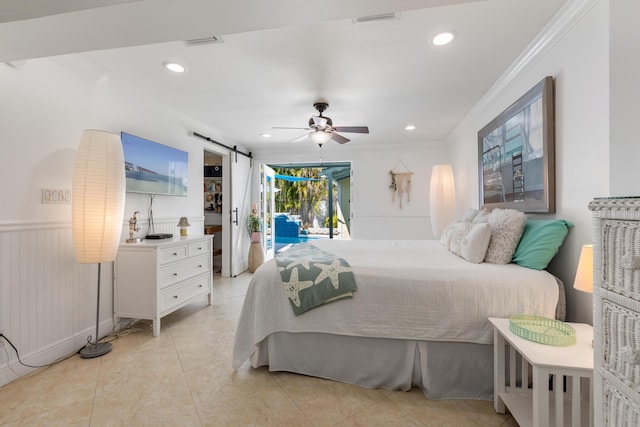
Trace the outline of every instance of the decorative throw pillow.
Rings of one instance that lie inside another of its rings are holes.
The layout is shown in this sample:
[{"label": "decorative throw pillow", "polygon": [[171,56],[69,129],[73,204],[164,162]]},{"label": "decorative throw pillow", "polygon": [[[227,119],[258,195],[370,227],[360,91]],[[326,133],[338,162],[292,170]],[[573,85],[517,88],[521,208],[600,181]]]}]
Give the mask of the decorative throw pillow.
[{"label": "decorative throw pillow", "polygon": [[491,212],[487,209],[483,209],[478,212],[478,213],[471,222],[476,223],[488,223],[489,217]]},{"label": "decorative throw pillow", "polygon": [[479,212],[477,209],[470,208],[465,211],[462,216],[460,220],[460,222],[472,222],[473,220]]},{"label": "decorative throw pillow", "polygon": [[488,263],[499,264],[506,264],[510,263],[523,233],[527,219],[525,214],[516,210],[495,208],[491,213],[489,217],[489,224],[491,228],[491,238],[484,261]]},{"label": "decorative throw pillow", "polygon": [[549,263],[557,253],[568,233],[568,229],[574,225],[564,220],[543,220],[527,219],[524,231],[516,250],[512,261],[519,265],[533,269],[542,270],[546,268]]},{"label": "decorative throw pillow", "polygon": [[453,235],[451,239],[451,252],[473,263],[481,263],[484,259],[491,237],[491,229],[488,223],[474,224],[467,222],[464,222],[455,224]]},{"label": "decorative throw pillow", "polygon": [[459,255],[462,242],[462,240],[466,234],[470,225],[469,223],[457,222],[452,226],[451,237],[449,243],[449,251],[455,254]]},{"label": "decorative throw pillow", "polygon": [[447,250],[450,250],[450,243],[455,226],[456,222],[453,222],[446,226],[442,233],[440,239],[441,244],[443,244]]}]

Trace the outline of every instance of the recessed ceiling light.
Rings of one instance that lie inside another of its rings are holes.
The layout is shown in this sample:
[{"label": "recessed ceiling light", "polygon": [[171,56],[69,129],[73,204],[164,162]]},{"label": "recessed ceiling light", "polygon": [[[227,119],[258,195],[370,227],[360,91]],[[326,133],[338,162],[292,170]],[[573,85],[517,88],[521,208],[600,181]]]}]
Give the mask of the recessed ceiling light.
[{"label": "recessed ceiling light", "polygon": [[413,125],[407,125],[405,128],[405,130],[414,130],[416,127]]},{"label": "recessed ceiling light", "polygon": [[163,66],[169,70],[176,73],[181,73],[186,72],[186,67],[180,64],[172,62],[165,62],[164,61]]},{"label": "recessed ceiling light", "polygon": [[455,36],[453,32],[447,31],[449,32],[444,32],[440,33],[433,37],[432,42],[434,45],[438,46],[442,46],[448,44],[453,40]]},{"label": "recessed ceiling light", "polygon": [[263,133],[261,136],[265,138],[269,138],[273,136],[272,135],[267,133]]}]

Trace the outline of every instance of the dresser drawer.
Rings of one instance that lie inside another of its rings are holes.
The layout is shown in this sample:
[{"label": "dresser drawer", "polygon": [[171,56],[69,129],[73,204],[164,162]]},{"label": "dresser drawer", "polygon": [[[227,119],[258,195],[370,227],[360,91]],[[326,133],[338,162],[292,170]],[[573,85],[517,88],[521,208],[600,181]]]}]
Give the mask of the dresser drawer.
[{"label": "dresser drawer", "polygon": [[160,293],[160,311],[161,315],[168,311],[171,311],[174,307],[182,304],[194,297],[200,294],[204,295],[209,293],[210,286],[209,285],[210,275],[205,274],[174,286],[164,289]]},{"label": "dresser drawer", "polygon": [[633,390],[640,393],[640,314],[607,300],[602,300],[603,328],[603,366],[611,374],[627,385]]},{"label": "dresser drawer", "polygon": [[202,241],[189,244],[189,256],[191,257],[209,253],[210,249],[211,239],[207,239]]},{"label": "dresser drawer", "polygon": [[185,243],[184,245],[174,246],[159,249],[159,265],[164,265],[176,261],[188,258],[187,246]]},{"label": "dresser drawer", "polygon": [[640,221],[612,220],[603,220],[602,229],[602,250],[605,255],[602,260],[602,288],[625,296],[640,302]]},{"label": "dresser drawer", "polygon": [[161,267],[159,285],[160,289],[162,289],[173,284],[201,274],[210,271],[210,266],[211,260],[207,253],[206,255],[188,259],[182,262],[174,263]]},{"label": "dresser drawer", "polygon": [[640,407],[637,402],[634,402],[614,387],[612,387],[605,379],[604,384],[604,412],[605,421],[604,425],[609,426],[636,426],[640,425]]}]

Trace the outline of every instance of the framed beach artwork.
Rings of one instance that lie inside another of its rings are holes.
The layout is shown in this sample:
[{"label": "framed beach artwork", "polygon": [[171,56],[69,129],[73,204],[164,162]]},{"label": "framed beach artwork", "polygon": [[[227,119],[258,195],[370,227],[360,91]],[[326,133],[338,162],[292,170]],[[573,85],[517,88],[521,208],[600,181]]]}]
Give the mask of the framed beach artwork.
[{"label": "framed beach artwork", "polygon": [[530,213],[555,213],[555,181],[554,98],[553,77],[547,76],[508,108],[478,132],[479,186],[480,204],[487,208],[508,208]]}]

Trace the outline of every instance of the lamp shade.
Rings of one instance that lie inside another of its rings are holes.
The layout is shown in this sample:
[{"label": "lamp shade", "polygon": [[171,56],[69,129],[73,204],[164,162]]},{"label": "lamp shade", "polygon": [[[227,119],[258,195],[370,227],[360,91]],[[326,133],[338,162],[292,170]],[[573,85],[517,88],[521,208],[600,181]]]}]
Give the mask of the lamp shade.
[{"label": "lamp shade", "polygon": [[582,248],[573,287],[578,290],[589,293],[593,292],[593,245],[584,245]]},{"label": "lamp shade", "polygon": [[125,178],[123,150],[119,135],[99,130],[84,130],[82,135],[75,162],[72,186],[72,229],[76,258],[79,263],[97,263],[113,261],[115,259],[121,234],[125,196]]},{"label": "lamp shade", "polygon": [[455,184],[451,165],[447,164],[433,165],[430,186],[430,211],[432,230],[435,237],[440,236],[445,227],[453,221],[455,213]]}]

